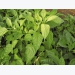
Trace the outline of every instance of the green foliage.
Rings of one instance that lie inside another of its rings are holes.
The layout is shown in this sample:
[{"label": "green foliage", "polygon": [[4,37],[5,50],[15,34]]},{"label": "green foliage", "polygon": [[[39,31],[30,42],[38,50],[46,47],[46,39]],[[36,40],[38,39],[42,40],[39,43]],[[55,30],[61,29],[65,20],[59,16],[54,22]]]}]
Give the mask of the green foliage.
[{"label": "green foliage", "polygon": [[[57,12],[57,10],[47,11],[44,9],[36,9],[32,10],[28,9],[29,10],[18,9],[20,10],[14,9],[6,9],[8,10],[3,9],[1,10],[0,11],[0,65],[32,65],[74,65],[75,63],[75,17],[69,14],[67,15],[62,14]],[[64,18],[60,18],[63,17],[64,15]]]}]

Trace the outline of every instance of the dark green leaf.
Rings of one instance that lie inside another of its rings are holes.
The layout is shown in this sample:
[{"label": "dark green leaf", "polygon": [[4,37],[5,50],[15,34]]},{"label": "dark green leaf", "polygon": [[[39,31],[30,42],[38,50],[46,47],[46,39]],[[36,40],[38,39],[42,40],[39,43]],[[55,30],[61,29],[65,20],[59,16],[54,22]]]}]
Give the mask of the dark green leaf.
[{"label": "dark green leaf", "polygon": [[69,63],[69,65],[75,65],[75,58],[73,58]]},{"label": "dark green leaf", "polygon": [[58,65],[59,63],[59,58],[53,53],[55,52],[50,51],[46,51],[47,54],[55,63],[56,64]]},{"label": "dark green leaf", "polygon": [[49,50],[53,41],[53,33],[50,31],[46,39],[47,41],[45,43],[46,46]]}]

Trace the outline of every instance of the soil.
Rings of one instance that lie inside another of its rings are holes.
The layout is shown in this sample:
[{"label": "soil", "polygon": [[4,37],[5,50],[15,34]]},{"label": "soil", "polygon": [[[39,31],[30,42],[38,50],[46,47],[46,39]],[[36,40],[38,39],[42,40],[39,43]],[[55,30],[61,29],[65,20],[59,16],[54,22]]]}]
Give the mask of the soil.
[{"label": "soil", "polygon": [[[74,16],[75,16],[75,9],[58,9],[58,12],[65,14],[65,15],[70,14]],[[49,10],[53,10],[51,9],[45,9],[48,11]]]}]

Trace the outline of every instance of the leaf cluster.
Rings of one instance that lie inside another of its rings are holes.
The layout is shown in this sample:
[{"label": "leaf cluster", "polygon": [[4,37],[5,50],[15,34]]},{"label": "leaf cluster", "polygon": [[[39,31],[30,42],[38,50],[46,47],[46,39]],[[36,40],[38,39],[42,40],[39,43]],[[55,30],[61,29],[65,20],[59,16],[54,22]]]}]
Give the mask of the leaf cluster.
[{"label": "leaf cluster", "polygon": [[[69,65],[74,65],[75,63],[75,30],[75,17],[69,14],[68,15],[64,15],[60,13],[57,12],[57,10],[47,11],[44,9],[40,10],[40,9],[29,10],[13,9],[9,9],[5,10],[1,9],[0,12],[0,64],[3,65],[36,65]],[[65,18],[62,18],[63,17]]]}]

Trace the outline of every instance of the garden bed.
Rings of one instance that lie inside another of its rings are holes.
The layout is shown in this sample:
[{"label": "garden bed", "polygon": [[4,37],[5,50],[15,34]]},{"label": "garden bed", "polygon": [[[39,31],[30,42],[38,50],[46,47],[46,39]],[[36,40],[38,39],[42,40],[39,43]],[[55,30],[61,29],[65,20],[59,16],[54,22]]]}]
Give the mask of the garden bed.
[{"label": "garden bed", "polygon": [[67,14],[60,13],[61,10],[53,10],[47,11],[43,9],[44,10],[37,9],[39,10],[22,10],[24,9],[20,10],[6,9],[8,10],[0,10],[0,65],[75,65],[75,16],[71,15],[71,13]]}]

